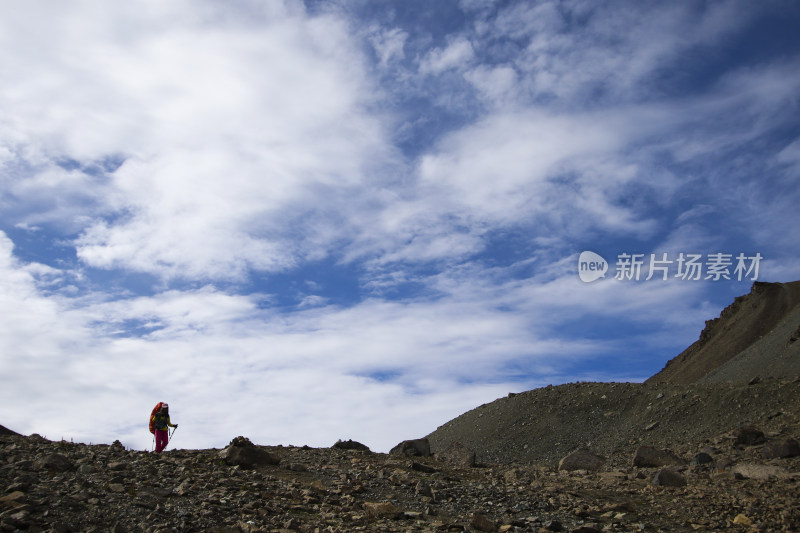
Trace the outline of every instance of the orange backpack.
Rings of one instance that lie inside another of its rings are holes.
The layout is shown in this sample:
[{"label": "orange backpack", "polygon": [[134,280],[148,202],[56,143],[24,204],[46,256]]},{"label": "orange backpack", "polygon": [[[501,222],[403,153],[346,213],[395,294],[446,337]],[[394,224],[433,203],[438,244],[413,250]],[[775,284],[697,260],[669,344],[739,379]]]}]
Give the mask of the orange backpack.
[{"label": "orange backpack", "polygon": [[154,418],[156,414],[161,408],[163,404],[163,402],[159,402],[156,405],[153,409],[150,416],[149,423],[149,431],[153,434],[155,433],[155,429],[154,424],[155,423]]}]

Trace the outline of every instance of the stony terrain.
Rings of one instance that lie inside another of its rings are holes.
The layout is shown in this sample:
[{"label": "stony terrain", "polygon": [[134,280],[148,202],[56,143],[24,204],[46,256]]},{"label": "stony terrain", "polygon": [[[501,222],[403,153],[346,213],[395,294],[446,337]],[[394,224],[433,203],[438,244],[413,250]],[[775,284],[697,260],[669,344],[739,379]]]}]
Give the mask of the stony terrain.
[{"label": "stony terrain", "polygon": [[675,454],[650,447],[602,460],[587,452],[575,454],[556,467],[515,464],[473,464],[474,455],[460,446],[432,457],[376,454],[358,449],[256,446],[239,437],[225,450],[175,450],[159,454],[126,450],[120,445],[89,445],[49,441],[37,436],[0,435],[0,531],[101,532],[158,532],[209,531],[213,532],[490,531],[716,531],[733,528],[742,531],[797,531],[800,526],[800,457],[800,448],[785,432],[763,434],[756,427],[725,433]]}]

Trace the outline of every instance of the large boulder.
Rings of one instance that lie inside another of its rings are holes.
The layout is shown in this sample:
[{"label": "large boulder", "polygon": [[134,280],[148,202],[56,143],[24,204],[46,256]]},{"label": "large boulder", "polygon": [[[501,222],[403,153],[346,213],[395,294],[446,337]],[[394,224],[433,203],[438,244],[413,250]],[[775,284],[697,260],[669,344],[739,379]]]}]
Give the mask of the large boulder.
[{"label": "large boulder", "polygon": [[646,468],[653,467],[675,466],[684,464],[683,460],[671,451],[658,449],[650,446],[639,446],[634,455],[633,462],[633,466]]},{"label": "large boulder", "polygon": [[335,449],[352,450],[370,452],[369,447],[359,442],[348,439],[347,441],[338,440],[332,447]]},{"label": "large boulder", "polygon": [[742,445],[746,446],[762,444],[766,441],[765,436],[763,432],[751,425],[743,425],[735,430],[733,433],[734,440],[736,445]]},{"label": "large boulder", "polygon": [[476,465],[476,452],[460,443],[461,442],[452,442],[448,448],[441,452],[436,454],[436,458],[441,461],[456,466],[471,467]]},{"label": "large boulder", "polygon": [[687,480],[681,473],[667,468],[663,468],[655,475],[652,482],[654,486],[673,487],[682,487],[687,485]]},{"label": "large boulder", "polygon": [[37,470],[47,470],[51,472],[65,472],[73,469],[74,465],[72,461],[63,455],[56,453],[46,455],[36,460],[33,465]]},{"label": "large boulder", "polygon": [[390,455],[403,455],[409,457],[413,457],[418,456],[423,457],[427,457],[431,455],[430,446],[429,442],[427,438],[421,438],[419,439],[405,440],[390,450]]},{"label": "large boulder", "polygon": [[785,458],[800,456],[800,446],[796,440],[792,439],[787,439],[783,440],[773,440],[766,443],[763,448],[763,454],[766,459]]},{"label": "large boulder", "polygon": [[559,470],[569,471],[580,470],[595,471],[600,469],[605,462],[604,458],[585,449],[578,449],[561,459],[558,465]]},{"label": "large boulder", "polygon": [[709,454],[705,452],[699,452],[693,457],[691,461],[692,465],[711,465],[714,461],[713,457]]},{"label": "large boulder", "polygon": [[219,456],[229,465],[234,466],[239,466],[245,468],[252,468],[257,466],[272,465],[276,465],[280,463],[280,459],[266,451],[254,445],[246,437],[237,437],[224,449],[219,452]]}]

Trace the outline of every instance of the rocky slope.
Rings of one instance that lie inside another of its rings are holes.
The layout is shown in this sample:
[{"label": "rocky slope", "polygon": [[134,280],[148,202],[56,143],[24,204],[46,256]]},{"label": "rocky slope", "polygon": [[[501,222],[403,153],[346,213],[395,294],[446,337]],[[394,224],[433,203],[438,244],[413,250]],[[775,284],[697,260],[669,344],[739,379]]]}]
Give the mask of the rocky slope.
[{"label": "rocky slope", "polygon": [[800,280],[789,283],[772,283],[754,282],[750,293],[736,298],[733,303],[724,309],[718,318],[707,321],[699,339],[676,357],[668,362],[664,369],[646,381],[685,384],[700,382],[746,382],[758,375],[765,377],[794,377],[800,375],[800,343],[792,341],[800,331]]},{"label": "rocky slope", "polygon": [[7,435],[18,435],[17,433],[10,430],[1,425],[0,426],[0,436]]},{"label": "rocky slope", "polygon": [[768,334],[758,339],[747,348],[737,354],[721,366],[711,371],[700,379],[697,383],[745,382],[753,377],[763,377],[796,376],[800,375],[800,331],[800,305],[791,310]]},{"label": "rocky slope", "polygon": [[677,454],[642,447],[633,454],[617,454],[606,460],[580,456],[556,468],[530,465],[472,465],[469,454],[440,454],[436,457],[375,454],[355,449],[256,446],[239,437],[225,450],[175,450],[160,455],[127,450],[120,445],[88,445],[48,441],[40,437],[0,436],[0,531],[95,532],[301,532],[570,531],[587,533],[602,531],[716,531],[732,528],[791,531],[800,526],[800,458],[783,456],[800,453],[797,443],[786,439],[790,432],[766,432],[747,428],[686,447]]},{"label": "rocky slope", "polygon": [[800,419],[800,380],[763,380],[752,385],[737,386],[730,384],[688,385],[617,383],[579,383],[548,387],[510,395],[472,410],[446,423],[428,436],[434,453],[445,449],[454,442],[459,442],[476,451],[479,461],[503,463],[527,463],[554,466],[560,458],[577,448],[587,448],[599,454],[630,453],[640,444],[681,449],[704,443],[723,432],[747,423],[756,424],[771,431],[796,433]]}]

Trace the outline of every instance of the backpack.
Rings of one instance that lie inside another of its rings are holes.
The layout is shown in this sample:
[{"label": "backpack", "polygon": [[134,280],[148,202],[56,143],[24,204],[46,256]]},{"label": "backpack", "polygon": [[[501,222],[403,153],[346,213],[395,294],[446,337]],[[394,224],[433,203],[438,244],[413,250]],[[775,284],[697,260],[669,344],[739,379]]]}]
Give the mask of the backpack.
[{"label": "backpack", "polygon": [[163,402],[158,402],[154,408],[153,409],[150,416],[149,423],[149,429],[150,433],[154,434],[155,432],[155,428],[154,424],[155,424],[154,418],[156,414],[161,408],[163,404]]}]

